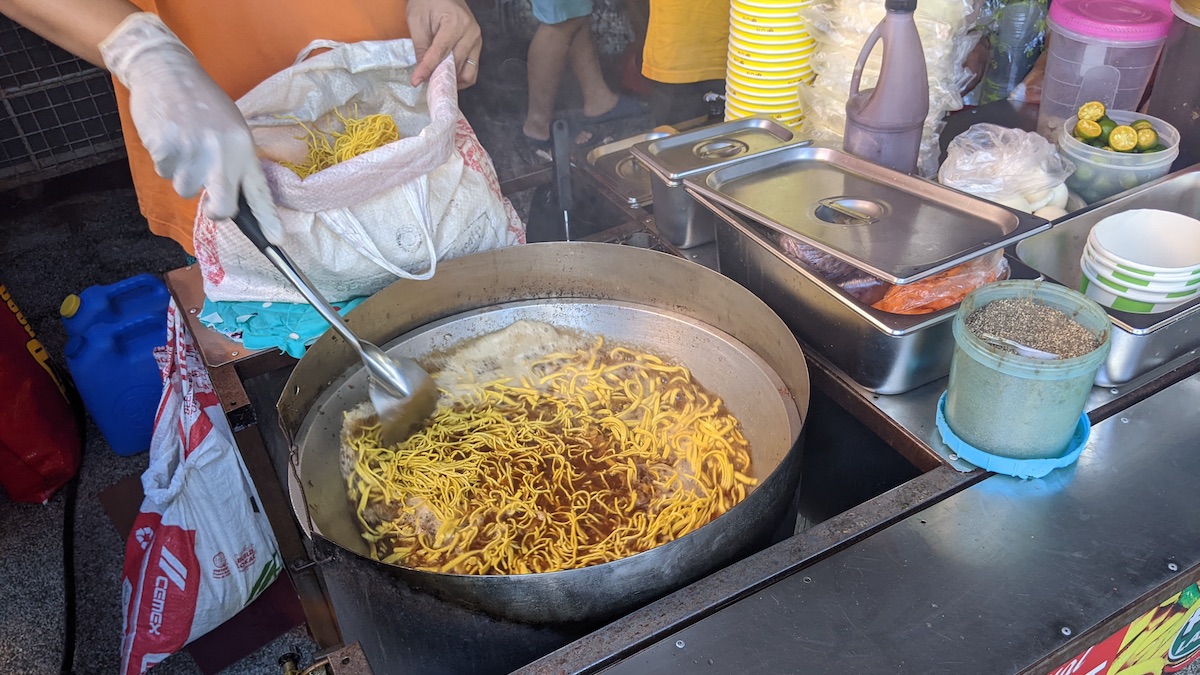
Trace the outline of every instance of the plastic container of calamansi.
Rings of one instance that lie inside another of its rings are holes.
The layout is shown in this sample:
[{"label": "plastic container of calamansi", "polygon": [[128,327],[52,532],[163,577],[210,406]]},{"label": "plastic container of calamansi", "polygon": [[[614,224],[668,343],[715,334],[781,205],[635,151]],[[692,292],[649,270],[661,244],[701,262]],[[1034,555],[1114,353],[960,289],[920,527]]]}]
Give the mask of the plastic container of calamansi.
[{"label": "plastic container of calamansi", "polygon": [[1109,110],[1106,114],[1119,125],[1128,125],[1143,119],[1150,122],[1165,150],[1139,153],[1118,152],[1092,146],[1075,138],[1072,133],[1078,121],[1077,117],[1071,116],[1060,130],[1057,141],[1060,151],[1075,164],[1076,169],[1066,182],[1068,189],[1090,204],[1141,185],[1167,174],[1179,153],[1179,133],[1172,125],[1160,119],[1131,111]]}]

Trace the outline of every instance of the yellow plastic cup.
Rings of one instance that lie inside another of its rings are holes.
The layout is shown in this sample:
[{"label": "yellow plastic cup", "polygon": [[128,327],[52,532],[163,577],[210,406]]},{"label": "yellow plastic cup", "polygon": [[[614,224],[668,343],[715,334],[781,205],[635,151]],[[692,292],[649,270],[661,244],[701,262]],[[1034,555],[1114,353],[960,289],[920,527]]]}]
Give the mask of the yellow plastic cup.
[{"label": "yellow plastic cup", "polygon": [[791,3],[783,5],[774,4],[769,6],[757,5],[737,0],[730,0],[731,13],[767,18],[792,17],[798,16],[800,10],[803,5],[799,3]]},{"label": "yellow plastic cup", "polygon": [[774,81],[789,84],[797,84],[813,75],[811,68],[807,65],[787,70],[771,70],[740,63],[730,58],[727,68],[727,74],[732,73],[749,81],[762,80]]},{"label": "yellow plastic cup", "polygon": [[766,13],[749,10],[745,10],[734,7],[731,11],[731,19],[751,24],[763,24],[775,26],[784,26],[805,25],[797,10],[784,13]]},{"label": "yellow plastic cup", "polygon": [[726,77],[727,81],[734,83],[738,88],[744,91],[760,91],[794,90],[797,88],[798,82],[788,80],[796,79],[790,76],[785,78],[776,78],[750,75],[727,68]]},{"label": "yellow plastic cup", "polygon": [[747,27],[743,24],[731,23],[730,30],[730,37],[744,43],[755,44],[768,44],[772,45],[793,44],[801,48],[815,45],[815,38],[804,28],[786,31],[769,31],[759,30],[753,27]]},{"label": "yellow plastic cup", "polygon": [[758,96],[774,97],[796,92],[799,84],[762,78],[747,77],[727,72],[726,82],[742,93]]},{"label": "yellow plastic cup", "polygon": [[799,107],[795,105],[784,107],[773,107],[739,101],[736,99],[727,99],[726,104],[726,108],[732,108],[739,113],[745,115],[769,115],[784,119],[791,119],[801,116],[802,112]]},{"label": "yellow plastic cup", "polygon": [[739,88],[732,83],[725,84],[725,96],[733,98],[739,102],[748,104],[753,103],[759,106],[790,106],[793,104],[800,105],[800,96],[798,91],[781,91],[776,94],[754,94]]},{"label": "yellow plastic cup", "polygon": [[810,4],[812,0],[798,0],[782,2],[775,0],[731,0],[731,5],[755,10],[770,11],[782,11],[795,10]]},{"label": "yellow plastic cup", "polygon": [[765,115],[770,117],[781,123],[794,127],[799,125],[803,119],[803,115],[752,112],[733,107],[726,105],[726,117],[727,121],[731,119],[739,119],[761,115]]},{"label": "yellow plastic cup", "polygon": [[737,49],[748,54],[758,54],[784,57],[799,56],[807,56],[815,51],[815,41],[795,40],[787,40],[772,42],[765,40],[743,40],[731,34],[729,41],[730,49]]},{"label": "yellow plastic cup", "polygon": [[727,71],[727,86],[733,86],[738,92],[747,94],[752,96],[775,97],[791,94],[797,94],[800,82],[788,82],[741,77]]},{"label": "yellow plastic cup", "polygon": [[773,22],[769,23],[753,21],[735,15],[731,17],[731,27],[747,33],[769,35],[773,34],[786,35],[809,34],[809,26],[798,18],[794,21],[784,22]]},{"label": "yellow plastic cup", "polygon": [[776,72],[798,71],[809,66],[807,54],[805,57],[750,53],[731,46],[728,55],[729,59],[747,68],[756,67],[761,70]]},{"label": "yellow plastic cup", "polygon": [[805,32],[797,32],[788,34],[782,33],[760,33],[744,29],[731,25],[729,37],[745,44],[759,44],[773,46],[791,45],[795,44],[801,47],[807,46],[805,42],[813,39]]},{"label": "yellow plastic cup", "polygon": [[727,91],[727,102],[731,97],[736,107],[761,112],[798,114],[801,108],[798,97],[770,99],[761,99],[742,95],[732,91]]},{"label": "yellow plastic cup", "polygon": [[800,107],[798,101],[788,102],[777,104],[769,104],[746,100],[735,97],[731,99],[727,99],[727,105],[731,102],[737,109],[755,113],[773,114],[777,114],[789,117],[800,114]]}]

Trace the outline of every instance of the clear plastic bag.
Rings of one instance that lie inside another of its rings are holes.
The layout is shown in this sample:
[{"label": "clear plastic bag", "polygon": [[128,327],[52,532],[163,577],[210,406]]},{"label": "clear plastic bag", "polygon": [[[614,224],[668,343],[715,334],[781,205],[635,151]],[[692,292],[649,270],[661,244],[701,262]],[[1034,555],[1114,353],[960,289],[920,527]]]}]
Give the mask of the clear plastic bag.
[{"label": "clear plastic bag", "polygon": [[[801,107],[806,117],[800,134],[815,141],[840,144],[845,129],[845,108],[854,67],[865,41],[886,12],[882,3],[865,0],[817,0],[799,10],[818,46],[809,61],[816,76],[814,80],[800,87]],[[946,113],[964,107],[959,85],[968,75],[963,62],[980,38],[979,32],[971,31],[981,0],[934,0],[919,4],[914,16],[925,52],[930,94],[930,111],[926,121],[919,157],[918,173],[925,176],[935,176],[940,149],[938,141]],[[883,50],[876,49],[867,62],[862,74],[861,87],[866,90],[874,86],[879,74]]]},{"label": "clear plastic bag", "polygon": [[1036,133],[992,124],[983,123],[974,125],[951,141],[947,150],[947,156],[938,173],[938,182],[980,197],[1002,202],[1013,197],[1036,195],[1057,188],[1073,173],[1075,167],[1071,161],[1061,156],[1055,146]]},{"label": "clear plastic bag", "polygon": [[914,315],[931,313],[959,303],[969,293],[986,284],[1007,279],[1010,269],[1001,249],[910,284],[891,286],[882,299],[871,305],[876,309],[895,314]]}]

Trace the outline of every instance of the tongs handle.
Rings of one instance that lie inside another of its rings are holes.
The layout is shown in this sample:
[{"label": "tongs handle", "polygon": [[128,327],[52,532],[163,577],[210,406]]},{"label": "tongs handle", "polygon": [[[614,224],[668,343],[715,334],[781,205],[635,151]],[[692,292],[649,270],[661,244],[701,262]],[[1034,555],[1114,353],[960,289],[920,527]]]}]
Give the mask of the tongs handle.
[{"label": "tongs handle", "polygon": [[238,210],[232,219],[241,231],[305,298],[312,307],[353,347],[361,352],[359,341],[352,331],[345,324],[343,319],[283,250],[269,241],[263,232],[257,218],[253,213],[243,193],[239,193]]},{"label": "tongs handle", "polygon": [[555,186],[558,199],[559,207],[563,214],[564,238],[567,242],[571,240],[570,224],[570,213],[573,208],[573,189],[571,175],[570,147],[573,141],[567,121],[560,118],[553,121],[551,131],[553,152],[552,156],[555,179]]}]

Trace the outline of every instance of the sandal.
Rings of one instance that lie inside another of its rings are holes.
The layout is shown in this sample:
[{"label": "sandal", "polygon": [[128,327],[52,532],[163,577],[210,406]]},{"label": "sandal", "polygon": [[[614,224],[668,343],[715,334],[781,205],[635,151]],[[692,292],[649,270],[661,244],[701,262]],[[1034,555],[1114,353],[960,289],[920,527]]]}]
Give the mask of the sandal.
[{"label": "sandal", "polygon": [[607,112],[597,116],[580,115],[578,119],[585,125],[596,125],[637,116],[645,113],[647,109],[646,105],[638,99],[621,95],[612,109]]}]

